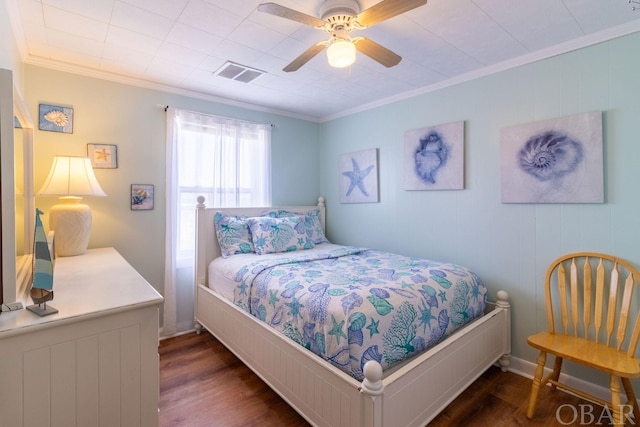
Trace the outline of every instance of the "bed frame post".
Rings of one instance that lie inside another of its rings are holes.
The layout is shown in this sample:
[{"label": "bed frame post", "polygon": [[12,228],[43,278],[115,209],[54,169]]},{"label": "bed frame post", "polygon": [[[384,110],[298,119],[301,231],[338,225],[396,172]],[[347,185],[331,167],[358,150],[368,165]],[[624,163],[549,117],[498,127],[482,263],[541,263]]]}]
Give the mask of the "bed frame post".
[{"label": "bed frame post", "polygon": [[[196,290],[194,290],[194,323],[197,334],[200,334],[203,327],[195,318],[197,312],[196,308],[198,304],[197,300],[198,296],[197,288],[198,284],[202,284],[206,283],[206,256],[206,248],[204,240],[200,235],[200,233],[196,233],[195,244],[195,255],[194,259],[195,263],[194,268]],[[196,230],[203,230],[205,217],[204,212],[206,206],[205,203],[205,197],[201,195],[197,197],[196,212]]]},{"label": "bed frame post", "polygon": [[496,307],[505,309],[507,313],[506,332],[504,336],[503,348],[505,349],[505,352],[498,362],[503,372],[507,372],[510,362],[511,337],[510,304],[508,300],[509,296],[507,292],[503,290],[499,290],[497,293],[497,298]]},{"label": "bed frame post", "polygon": [[317,198],[317,205],[320,209],[321,215],[320,214],[322,227],[326,232],[326,213],[325,198],[321,196]]},{"label": "bed frame post", "polygon": [[382,427],[382,398],[380,397],[384,392],[384,385],[382,381],[382,377],[383,371],[381,365],[375,361],[368,361],[364,366],[363,371],[364,377],[360,390],[363,396],[363,426]]}]

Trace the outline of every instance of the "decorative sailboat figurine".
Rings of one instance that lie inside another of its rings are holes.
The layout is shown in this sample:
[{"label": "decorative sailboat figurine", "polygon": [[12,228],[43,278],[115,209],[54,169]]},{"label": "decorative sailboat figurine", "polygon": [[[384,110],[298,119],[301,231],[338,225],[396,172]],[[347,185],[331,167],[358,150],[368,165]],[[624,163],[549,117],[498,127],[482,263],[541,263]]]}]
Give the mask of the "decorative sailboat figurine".
[{"label": "decorative sailboat figurine", "polygon": [[54,295],[53,290],[53,269],[52,254],[51,254],[40,216],[43,212],[36,208],[36,218],[34,238],[33,257],[33,276],[32,287],[30,291],[30,296],[35,304],[25,307],[29,310],[41,316],[47,316],[58,312],[58,310],[50,306],[47,306],[47,302],[53,300]]}]

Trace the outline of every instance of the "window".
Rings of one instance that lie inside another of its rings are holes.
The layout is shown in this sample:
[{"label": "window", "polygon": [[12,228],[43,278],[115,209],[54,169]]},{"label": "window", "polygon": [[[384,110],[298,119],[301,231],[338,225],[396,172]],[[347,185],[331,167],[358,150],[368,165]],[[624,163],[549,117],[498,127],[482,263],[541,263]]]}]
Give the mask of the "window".
[{"label": "window", "polygon": [[178,222],[179,226],[179,258],[188,257],[193,247],[193,237],[195,232],[194,211],[197,196],[201,195],[205,196],[207,207],[271,206],[270,177],[270,125],[263,125],[191,113],[180,115],[177,121],[177,148],[178,188],[180,206]]},{"label": "window", "polygon": [[[167,112],[167,255],[165,261],[165,315],[163,323],[164,332],[171,331],[171,323],[175,324],[175,319],[171,319],[171,306],[175,305],[173,293],[179,292],[185,277],[184,271],[176,271],[193,268],[193,255],[195,232],[195,209],[197,196],[205,196],[207,207],[271,206],[270,142],[271,125],[254,123],[169,108]],[[189,293],[194,288],[190,282]]]}]

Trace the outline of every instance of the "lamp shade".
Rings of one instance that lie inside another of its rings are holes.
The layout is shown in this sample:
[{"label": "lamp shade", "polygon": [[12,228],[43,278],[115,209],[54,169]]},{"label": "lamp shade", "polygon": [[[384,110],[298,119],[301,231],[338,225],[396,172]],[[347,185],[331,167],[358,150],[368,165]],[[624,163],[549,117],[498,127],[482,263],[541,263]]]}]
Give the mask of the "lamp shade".
[{"label": "lamp shade", "polygon": [[96,178],[89,157],[54,156],[52,166],[50,172],[45,182],[38,193],[38,195],[43,195],[63,197],[74,196],[106,196],[99,184]]},{"label": "lamp shade", "polygon": [[356,47],[349,39],[337,39],[328,47],[327,52],[328,62],[332,67],[341,68],[349,66],[355,62],[356,54]]}]

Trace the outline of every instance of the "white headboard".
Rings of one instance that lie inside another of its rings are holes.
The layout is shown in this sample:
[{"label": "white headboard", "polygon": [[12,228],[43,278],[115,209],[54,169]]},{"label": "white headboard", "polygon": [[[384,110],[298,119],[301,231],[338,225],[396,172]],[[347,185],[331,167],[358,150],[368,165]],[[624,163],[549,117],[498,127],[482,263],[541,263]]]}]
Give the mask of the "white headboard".
[{"label": "white headboard", "polygon": [[196,286],[199,284],[207,285],[207,269],[210,262],[221,255],[221,251],[217,239],[214,226],[214,217],[216,212],[221,212],[229,215],[244,216],[259,216],[268,210],[283,209],[296,212],[305,213],[316,209],[320,209],[321,222],[324,231],[325,227],[325,206],[323,197],[318,197],[318,204],[315,206],[281,206],[265,207],[223,208],[206,208],[205,203],[205,198],[198,195],[196,209],[196,235],[195,272]]}]

